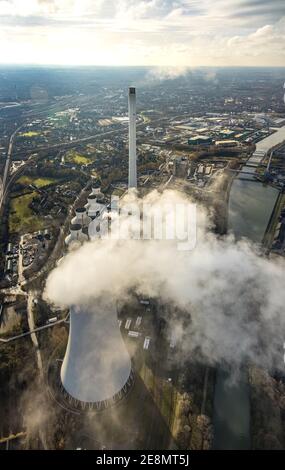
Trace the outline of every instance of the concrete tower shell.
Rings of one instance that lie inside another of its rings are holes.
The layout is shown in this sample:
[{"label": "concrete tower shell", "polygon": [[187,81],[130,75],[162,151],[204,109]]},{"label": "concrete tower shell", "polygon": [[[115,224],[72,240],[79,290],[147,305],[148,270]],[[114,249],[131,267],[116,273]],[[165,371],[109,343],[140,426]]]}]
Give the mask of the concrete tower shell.
[{"label": "concrete tower shell", "polygon": [[70,314],[70,327],[68,343],[63,363],[61,369],[61,381],[64,389],[72,399],[87,403],[93,403],[95,407],[100,408],[103,402],[106,408],[108,404],[116,403],[130,388],[132,380],[132,370],[130,357],[124,344],[118,324],[116,308],[112,303],[103,302],[91,307],[86,308],[72,307]]},{"label": "concrete tower shell", "polygon": [[129,123],[129,169],[128,188],[137,188],[137,168],[136,145],[136,90],[134,87],[130,87],[129,90],[128,101]]}]

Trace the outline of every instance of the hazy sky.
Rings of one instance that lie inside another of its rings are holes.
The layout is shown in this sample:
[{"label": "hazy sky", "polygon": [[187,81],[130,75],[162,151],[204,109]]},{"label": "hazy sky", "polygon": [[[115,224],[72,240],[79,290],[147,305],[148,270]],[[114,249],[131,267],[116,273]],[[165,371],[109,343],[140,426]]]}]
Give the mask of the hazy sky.
[{"label": "hazy sky", "polygon": [[279,0],[36,0],[0,0],[0,62],[6,63],[92,64],[109,65],[153,65],[190,66],[213,65],[264,65],[285,66],[285,0]]}]

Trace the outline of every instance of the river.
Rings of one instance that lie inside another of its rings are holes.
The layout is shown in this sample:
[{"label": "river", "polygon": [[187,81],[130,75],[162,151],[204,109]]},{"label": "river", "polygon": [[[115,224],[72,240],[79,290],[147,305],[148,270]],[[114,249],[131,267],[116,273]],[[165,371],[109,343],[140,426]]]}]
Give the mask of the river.
[{"label": "river", "polygon": [[275,188],[252,179],[244,180],[236,178],[232,185],[229,202],[229,207],[228,230],[233,232],[237,239],[245,237],[256,243],[261,243],[272,213],[279,191]]},{"label": "river", "polygon": [[[213,445],[214,449],[250,449],[250,398],[248,380],[246,371],[242,371],[237,381],[231,382],[231,371],[219,369],[217,375],[214,398],[214,414],[213,418],[214,430],[214,441]],[[246,237],[256,243],[262,243],[263,238],[273,210],[278,194],[278,190],[255,180],[249,175],[247,179],[239,179],[239,176],[234,180],[231,189],[229,203],[228,229],[234,233],[237,239]]]}]

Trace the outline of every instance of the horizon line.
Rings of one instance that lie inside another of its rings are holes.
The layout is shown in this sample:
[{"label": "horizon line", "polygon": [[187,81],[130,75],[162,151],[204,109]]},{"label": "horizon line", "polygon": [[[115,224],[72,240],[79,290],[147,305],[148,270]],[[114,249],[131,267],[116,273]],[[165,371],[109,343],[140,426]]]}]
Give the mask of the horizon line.
[{"label": "horizon line", "polygon": [[212,68],[216,69],[235,68],[258,69],[262,68],[273,69],[271,68],[278,69],[285,69],[285,65],[199,65],[195,66],[191,65],[138,65],[120,64],[122,65],[114,64],[110,65],[104,64],[68,64],[46,63],[0,63],[0,67],[11,67],[15,66],[20,67],[24,66],[37,67],[56,67],[63,68],[72,67],[76,68],[83,67],[90,67],[113,68],[146,68],[179,69],[189,69]]}]

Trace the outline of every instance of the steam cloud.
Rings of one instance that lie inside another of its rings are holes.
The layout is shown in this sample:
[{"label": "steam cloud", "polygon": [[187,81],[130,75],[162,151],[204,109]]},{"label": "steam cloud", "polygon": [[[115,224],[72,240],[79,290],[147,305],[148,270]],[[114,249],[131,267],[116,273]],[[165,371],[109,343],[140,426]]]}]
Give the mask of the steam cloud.
[{"label": "steam cloud", "polygon": [[162,67],[153,67],[148,71],[139,86],[150,84],[158,83],[167,80],[173,80],[187,76],[187,78],[195,76],[195,73],[203,81],[208,82],[212,82],[217,83],[218,81],[217,73],[216,69],[210,68],[205,68],[207,69],[191,66],[166,66]]},{"label": "steam cloud", "polygon": [[148,81],[156,81],[171,80],[184,76],[189,72],[190,68],[185,66],[177,66],[173,67],[156,67],[151,69],[148,73],[146,77],[147,82]]},{"label": "steam cloud", "polygon": [[[125,299],[131,290],[142,296],[156,297],[174,313],[168,319],[172,329],[177,335],[177,344],[183,357],[188,358],[193,354],[197,355],[208,364],[227,363],[237,367],[245,361],[251,361],[265,368],[274,368],[283,363],[283,335],[285,323],[284,310],[285,301],[284,278],[284,261],[272,261],[261,256],[257,249],[247,240],[235,241],[233,236],[219,237],[212,233],[210,216],[204,208],[198,207],[197,245],[193,251],[178,251],[176,241],[136,240],[99,240],[87,243],[78,250],[67,255],[60,265],[51,273],[47,281],[45,295],[51,302],[63,305],[91,305],[103,296],[114,301]],[[166,202],[187,204],[189,200],[178,192],[166,191],[161,194],[155,191],[146,197],[147,202],[151,201],[157,207],[163,207]]]}]

